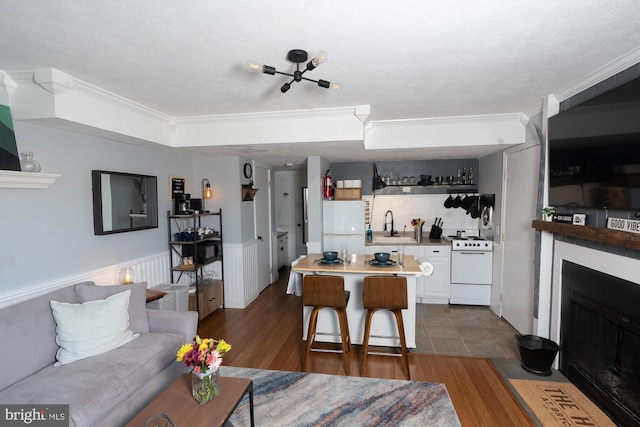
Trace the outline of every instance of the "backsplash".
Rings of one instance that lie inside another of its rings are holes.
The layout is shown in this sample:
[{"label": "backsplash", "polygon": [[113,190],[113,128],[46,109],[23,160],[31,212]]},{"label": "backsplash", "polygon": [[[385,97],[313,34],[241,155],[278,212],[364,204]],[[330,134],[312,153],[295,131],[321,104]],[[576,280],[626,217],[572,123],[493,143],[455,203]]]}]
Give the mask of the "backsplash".
[{"label": "backsplash", "polygon": [[373,195],[366,195],[362,197],[364,201],[369,201],[371,213],[371,227],[373,231],[382,231],[384,227],[384,219],[386,211],[391,209],[394,219],[394,228],[402,234],[406,225],[407,234],[414,232],[410,220],[420,218],[424,220],[423,233],[428,233],[436,217],[442,218],[444,228],[479,229],[479,218],[473,218],[462,208],[445,208],[444,203],[450,195],[446,194],[433,194],[431,195],[376,195],[374,200]]}]

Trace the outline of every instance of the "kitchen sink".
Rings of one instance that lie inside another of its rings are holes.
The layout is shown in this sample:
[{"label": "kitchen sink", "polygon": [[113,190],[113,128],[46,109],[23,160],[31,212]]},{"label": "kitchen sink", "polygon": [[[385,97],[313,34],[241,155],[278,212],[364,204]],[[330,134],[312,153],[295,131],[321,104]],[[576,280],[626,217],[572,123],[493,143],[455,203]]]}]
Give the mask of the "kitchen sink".
[{"label": "kitchen sink", "polygon": [[415,239],[411,236],[373,236],[372,243],[384,244],[385,243],[389,244],[408,243],[406,244],[413,243],[417,243]]}]

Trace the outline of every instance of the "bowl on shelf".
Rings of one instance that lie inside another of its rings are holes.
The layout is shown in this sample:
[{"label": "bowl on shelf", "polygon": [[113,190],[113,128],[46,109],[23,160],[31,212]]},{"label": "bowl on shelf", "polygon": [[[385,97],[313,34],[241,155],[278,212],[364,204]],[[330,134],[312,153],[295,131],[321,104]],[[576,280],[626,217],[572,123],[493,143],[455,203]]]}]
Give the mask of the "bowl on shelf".
[{"label": "bowl on shelf", "polygon": [[331,261],[336,260],[338,256],[338,252],[336,251],[324,251],[323,254],[324,259],[327,261]]},{"label": "bowl on shelf", "polygon": [[374,252],[374,257],[378,263],[384,263],[388,261],[390,257],[390,253],[384,252],[377,252],[375,254]]}]

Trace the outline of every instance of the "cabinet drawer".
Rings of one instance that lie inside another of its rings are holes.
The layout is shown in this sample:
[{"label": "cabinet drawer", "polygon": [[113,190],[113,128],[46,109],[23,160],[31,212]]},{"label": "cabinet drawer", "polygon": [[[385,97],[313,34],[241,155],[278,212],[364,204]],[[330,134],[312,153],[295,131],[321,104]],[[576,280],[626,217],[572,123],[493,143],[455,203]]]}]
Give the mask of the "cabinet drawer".
[{"label": "cabinet drawer", "polygon": [[432,257],[446,257],[450,256],[450,247],[446,245],[434,245],[430,246],[426,246],[425,249],[424,254],[427,258]]}]

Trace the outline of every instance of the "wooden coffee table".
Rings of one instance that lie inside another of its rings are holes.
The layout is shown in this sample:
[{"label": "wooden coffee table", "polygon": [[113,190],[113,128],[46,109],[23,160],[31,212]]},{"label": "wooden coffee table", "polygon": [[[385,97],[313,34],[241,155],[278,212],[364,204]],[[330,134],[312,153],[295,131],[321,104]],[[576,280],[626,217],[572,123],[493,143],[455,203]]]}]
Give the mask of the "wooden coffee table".
[{"label": "wooden coffee table", "polygon": [[143,427],[148,419],[162,413],[167,413],[177,426],[188,426],[192,427],[205,426],[222,426],[227,422],[248,390],[249,395],[250,423],[254,427],[253,386],[252,380],[243,378],[219,377],[220,395],[202,406],[192,397],[191,382],[190,374],[183,374],[172,383],[133,419],[126,425],[132,427]]}]

